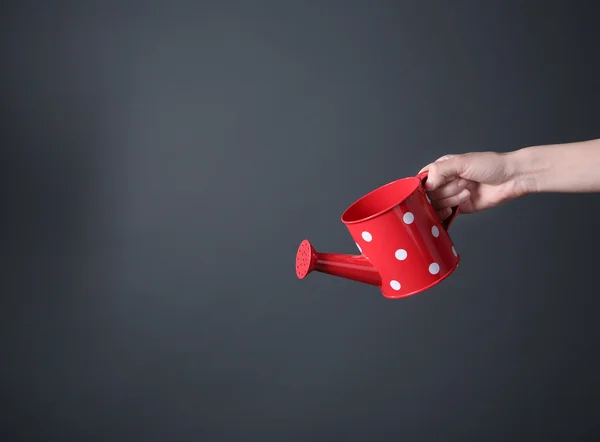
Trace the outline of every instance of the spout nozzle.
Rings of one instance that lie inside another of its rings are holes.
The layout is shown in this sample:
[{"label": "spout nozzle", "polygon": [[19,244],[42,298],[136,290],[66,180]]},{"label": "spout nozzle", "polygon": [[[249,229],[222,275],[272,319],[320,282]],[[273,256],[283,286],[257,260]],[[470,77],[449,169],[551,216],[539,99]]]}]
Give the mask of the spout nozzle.
[{"label": "spout nozzle", "polygon": [[303,240],[299,246],[297,251],[296,258],[296,273],[298,278],[301,279],[305,278],[316,266],[318,256],[316,251],[308,240]]},{"label": "spout nozzle", "polygon": [[366,257],[359,255],[348,255],[317,252],[308,240],[303,240],[298,248],[296,256],[296,274],[299,279],[304,279],[310,272],[315,271],[361,282],[372,285],[381,286],[381,279],[377,270]]}]

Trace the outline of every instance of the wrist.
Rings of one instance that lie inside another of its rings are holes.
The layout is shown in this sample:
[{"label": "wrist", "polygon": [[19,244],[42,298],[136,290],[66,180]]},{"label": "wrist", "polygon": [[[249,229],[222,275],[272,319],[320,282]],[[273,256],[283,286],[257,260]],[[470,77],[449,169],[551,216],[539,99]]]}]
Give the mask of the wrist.
[{"label": "wrist", "polygon": [[518,197],[541,192],[542,190],[542,183],[544,174],[548,171],[549,166],[537,150],[535,146],[522,148],[506,154],[508,166],[507,166],[509,178],[515,193],[514,197]]}]

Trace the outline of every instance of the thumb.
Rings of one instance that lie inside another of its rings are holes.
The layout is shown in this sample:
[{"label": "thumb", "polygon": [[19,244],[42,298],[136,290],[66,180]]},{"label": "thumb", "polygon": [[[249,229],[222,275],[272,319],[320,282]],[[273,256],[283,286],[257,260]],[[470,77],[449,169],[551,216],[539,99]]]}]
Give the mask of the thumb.
[{"label": "thumb", "polygon": [[432,191],[460,176],[466,169],[468,165],[466,155],[453,155],[444,157],[431,164],[427,167],[428,171],[428,177],[425,183],[425,187],[427,191]]},{"label": "thumb", "polygon": [[[435,162],[439,162],[451,158],[456,155],[453,155],[449,154],[441,157],[436,160],[435,161]],[[417,173],[420,174],[425,171],[428,171],[431,166],[434,163],[430,163],[424,167]]]}]

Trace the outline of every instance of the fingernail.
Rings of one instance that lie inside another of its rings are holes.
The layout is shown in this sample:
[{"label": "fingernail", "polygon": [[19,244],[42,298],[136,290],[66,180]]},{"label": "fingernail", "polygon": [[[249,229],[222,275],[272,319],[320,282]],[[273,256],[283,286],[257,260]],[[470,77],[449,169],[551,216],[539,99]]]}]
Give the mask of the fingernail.
[{"label": "fingernail", "polygon": [[460,178],[457,183],[457,186],[460,188],[462,188],[466,186],[467,182],[467,180]]}]

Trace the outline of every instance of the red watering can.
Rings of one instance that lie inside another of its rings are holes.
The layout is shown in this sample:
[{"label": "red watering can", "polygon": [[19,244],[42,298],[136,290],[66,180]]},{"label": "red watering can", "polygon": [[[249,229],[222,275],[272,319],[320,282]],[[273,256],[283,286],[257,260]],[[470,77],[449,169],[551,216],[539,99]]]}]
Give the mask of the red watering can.
[{"label": "red watering can", "polygon": [[355,242],[361,255],[318,253],[308,240],[302,241],[296,253],[296,273],[299,279],[304,279],[312,270],[380,287],[383,296],[390,298],[403,298],[425,291],[448,277],[458,266],[460,258],[447,231],[458,212],[458,206],[453,208],[451,216],[441,222],[423,187],[428,174],[426,171],[415,177],[402,178],[378,188],[363,196],[346,209],[341,218]]}]

